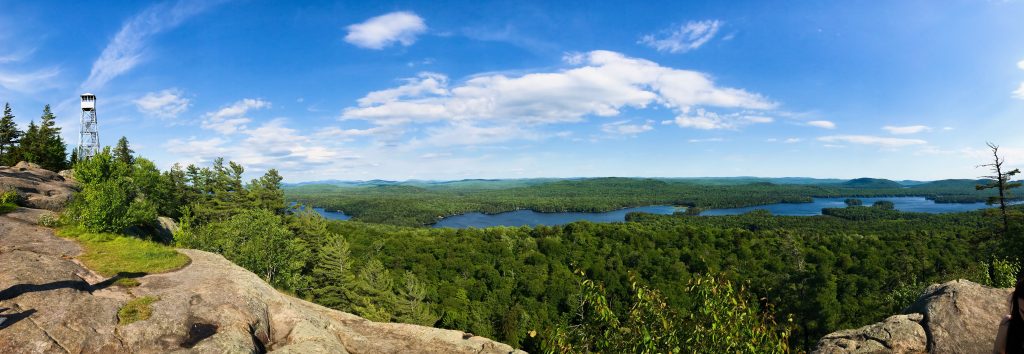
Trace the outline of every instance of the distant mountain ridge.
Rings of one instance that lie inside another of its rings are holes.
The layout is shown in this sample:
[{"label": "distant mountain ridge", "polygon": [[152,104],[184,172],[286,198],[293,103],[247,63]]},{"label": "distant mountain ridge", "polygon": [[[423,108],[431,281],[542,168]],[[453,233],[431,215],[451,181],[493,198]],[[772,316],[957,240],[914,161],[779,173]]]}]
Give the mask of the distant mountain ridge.
[{"label": "distant mountain ridge", "polygon": [[[896,181],[885,179],[864,177],[852,179],[798,177],[770,177],[736,176],[729,177],[623,177],[629,179],[650,179],[677,182],[690,182],[713,185],[732,185],[762,183],[768,183],[784,185],[836,185],[852,188],[876,188],[961,187],[987,183],[985,179],[949,179],[928,181],[916,180],[902,180]],[[377,179],[369,180],[345,180],[335,179],[289,183],[284,183],[284,187],[317,186],[357,187],[398,185],[424,187],[459,187],[498,188],[519,187],[561,181],[598,179],[603,177],[569,177],[567,178],[474,179],[448,180],[420,180],[416,179],[401,181]]]}]

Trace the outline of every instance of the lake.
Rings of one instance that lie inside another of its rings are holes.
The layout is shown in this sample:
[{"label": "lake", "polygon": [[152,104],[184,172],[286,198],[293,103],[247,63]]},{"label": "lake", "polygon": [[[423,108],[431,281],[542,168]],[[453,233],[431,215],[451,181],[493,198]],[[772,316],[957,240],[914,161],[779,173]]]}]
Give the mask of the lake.
[{"label": "lake", "polygon": [[[672,214],[686,208],[666,205],[651,205],[598,213],[570,212],[543,213],[530,210],[520,210],[495,214],[486,214],[475,212],[447,217],[434,224],[433,227],[465,228],[470,227],[482,228],[497,226],[520,226],[561,225],[583,220],[602,223],[625,221],[625,215],[631,212],[641,212],[655,214]],[[841,198],[815,198],[809,203],[780,203],[748,207],[704,210],[701,216],[739,215],[758,209],[769,210],[773,215],[792,216],[810,216],[821,215],[822,208],[844,208],[846,197]],[[892,201],[897,210],[911,212],[940,213],[971,211],[989,207],[984,202],[972,203],[936,203],[923,197],[881,197],[879,198],[856,198],[863,201],[864,205],[869,206],[876,201],[885,200]],[[330,220],[349,220],[349,216],[340,211],[327,211],[322,208],[313,208],[319,213]]]},{"label": "lake", "polygon": [[[470,213],[448,217],[441,220],[433,226],[459,228],[474,227],[481,228],[495,226],[515,226],[560,225],[582,220],[594,222],[621,222],[625,220],[625,215],[630,212],[643,212],[655,214],[669,214],[686,209],[662,205],[631,208],[602,213],[583,213],[577,212],[555,213],[542,213],[529,210],[521,210],[490,215],[479,213]],[[704,210],[700,215],[707,216],[734,215],[743,214],[758,209],[766,209],[774,215],[797,216],[810,216],[821,215],[822,208],[845,208],[845,198],[814,198],[812,203],[781,203],[748,207]],[[879,200],[892,201],[897,210],[912,212],[941,213],[971,211],[989,207],[984,203],[936,203],[923,197],[890,197],[888,198],[856,198],[863,201],[864,205],[870,205]]]}]

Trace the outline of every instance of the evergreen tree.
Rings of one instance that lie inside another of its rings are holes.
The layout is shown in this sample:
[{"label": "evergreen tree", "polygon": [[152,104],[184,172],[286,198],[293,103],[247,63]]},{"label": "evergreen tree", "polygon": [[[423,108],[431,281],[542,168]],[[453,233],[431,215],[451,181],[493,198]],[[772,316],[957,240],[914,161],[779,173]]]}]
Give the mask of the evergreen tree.
[{"label": "evergreen tree", "polygon": [[133,155],[134,151],[130,149],[128,141],[126,137],[122,136],[118,141],[113,151],[115,159],[130,165],[134,163],[134,159]]},{"label": "evergreen tree", "polygon": [[379,259],[373,258],[360,270],[355,285],[355,300],[352,304],[352,310],[359,315],[372,321],[385,322],[391,320],[394,301],[393,282],[389,271]]},{"label": "evergreen tree", "polygon": [[355,277],[352,267],[352,261],[349,244],[345,238],[334,233],[328,242],[317,251],[317,262],[312,271],[315,286],[314,295],[319,303],[329,307],[341,310],[349,310],[352,303],[353,291],[355,284]]},{"label": "evergreen tree", "polygon": [[73,147],[72,151],[71,156],[69,160],[69,167],[74,167],[77,163],[79,158],[78,153],[78,149]]},{"label": "evergreen tree", "polygon": [[10,105],[7,103],[4,108],[2,117],[0,117],[0,165],[12,165],[16,163],[14,156],[15,150],[22,132],[18,130]]},{"label": "evergreen tree", "polygon": [[40,143],[40,133],[39,126],[33,121],[31,121],[27,129],[21,137],[18,145],[14,150],[12,160],[13,164],[20,161],[24,161],[34,163],[39,163],[40,159],[39,152],[38,154]]},{"label": "evergreen tree", "polygon": [[270,169],[265,175],[252,181],[249,186],[249,195],[256,207],[272,211],[279,214],[283,214],[285,209],[284,194],[281,185],[282,178],[276,169]]},{"label": "evergreen tree", "polygon": [[398,288],[399,294],[395,314],[396,321],[405,323],[409,323],[427,326],[432,326],[440,318],[431,312],[429,305],[425,300],[427,295],[427,286],[417,278],[413,272],[407,270],[404,275],[402,281],[402,285]]},{"label": "evergreen tree", "polygon": [[67,168],[67,147],[60,134],[61,128],[56,125],[56,118],[52,113],[48,104],[44,108],[39,129],[39,135],[34,148],[34,155],[37,159],[37,163],[44,168],[54,171],[62,170]]}]

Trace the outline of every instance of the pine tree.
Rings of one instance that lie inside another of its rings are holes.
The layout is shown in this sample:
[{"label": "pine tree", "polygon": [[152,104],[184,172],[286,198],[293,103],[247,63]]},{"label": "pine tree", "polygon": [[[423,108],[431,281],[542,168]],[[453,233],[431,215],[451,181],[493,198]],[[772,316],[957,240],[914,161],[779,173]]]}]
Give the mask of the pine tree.
[{"label": "pine tree", "polygon": [[407,270],[403,276],[402,283],[398,290],[399,294],[395,314],[395,318],[398,322],[409,323],[427,326],[433,326],[437,321],[440,318],[432,313],[428,304],[425,300],[427,295],[427,290],[426,285],[417,278],[413,272]]},{"label": "pine tree", "polygon": [[113,151],[115,159],[130,165],[134,163],[134,159],[133,155],[134,151],[130,149],[128,141],[126,137],[122,136],[118,141]]},{"label": "pine tree", "polygon": [[67,147],[60,134],[61,128],[56,125],[56,118],[52,113],[49,105],[45,105],[42,115],[37,145],[34,149],[38,164],[44,168],[54,171],[58,171],[67,168]]},{"label": "pine tree", "polygon": [[313,277],[316,281],[314,293],[318,303],[340,310],[349,310],[352,303],[353,291],[355,284],[355,277],[352,267],[352,259],[348,242],[342,236],[334,234],[324,246],[318,250],[317,262],[312,271]]},{"label": "pine tree", "polygon": [[7,103],[4,108],[2,117],[0,117],[0,165],[12,165],[17,163],[15,156],[15,150],[22,132],[18,130],[10,105]]},{"label": "pine tree", "polygon": [[79,158],[78,155],[78,150],[80,149],[74,148],[72,150],[71,156],[69,160],[69,166],[73,168],[77,163]]},{"label": "pine tree", "polygon": [[1009,229],[1009,223],[1007,209],[1007,201],[1010,199],[1009,190],[1015,188],[1021,187],[1023,183],[1011,181],[1014,176],[1020,173],[1020,169],[1014,169],[1006,172],[1003,166],[1005,161],[998,153],[999,146],[992,143],[986,143],[992,151],[994,163],[980,165],[977,167],[989,167],[994,174],[989,176],[982,177],[993,181],[985,185],[977,185],[976,190],[994,189],[998,189],[998,196],[990,197],[987,203],[990,205],[998,204],[1000,209],[1002,220],[1002,229],[1005,234]]},{"label": "pine tree", "polygon": [[352,310],[359,315],[370,320],[379,322],[391,320],[394,301],[393,282],[390,273],[380,260],[373,258],[360,271],[357,278],[354,291],[355,295],[352,305]]},{"label": "pine tree", "polygon": [[38,152],[40,143],[40,135],[39,126],[33,121],[31,121],[27,129],[22,135],[18,144],[13,153],[12,164],[21,161],[35,163],[39,163],[39,156]]}]

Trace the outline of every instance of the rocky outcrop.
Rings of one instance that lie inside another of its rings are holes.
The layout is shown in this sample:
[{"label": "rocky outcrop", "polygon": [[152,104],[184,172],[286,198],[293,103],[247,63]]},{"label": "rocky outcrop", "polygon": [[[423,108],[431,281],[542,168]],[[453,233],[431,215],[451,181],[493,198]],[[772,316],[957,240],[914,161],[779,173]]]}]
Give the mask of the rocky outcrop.
[{"label": "rocky outcrop", "polygon": [[42,168],[36,164],[25,162],[21,162],[12,167],[0,166],[0,192],[14,189],[19,195],[21,200],[20,204],[30,208],[59,211],[71,200],[73,193],[78,189],[77,184],[54,172]]},{"label": "rocky outcrop", "polygon": [[[114,279],[105,279],[86,269],[74,259],[82,250],[76,242],[54,236],[51,229],[36,225],[33,221],[47,212],[23,208],[0,217],[0,293],[0,308],[6,308],[7,321],[0,326],[0,353],[77,353],[81,352],[128,353],[196,352],[201,353],[258,353],[268,351],[288,353],[385,353],[408,352],[459,353],[503,353],[520,352],[507,345],[461,332],[406,324],[372,322],[357,316],[333,310],[280,293],[255,275],[215,254],[194,250],[179,250],[191,258],[191,264],[178,271],[155,275],[123,274],[118,277],[133,277],[141,284],[130,289],[112,285]],[[159,299],[151,305],[153,315],[148,319],[124,325],[118,324],[117,311],[131,298],[153,296]]]},{"label": "rocky outcrop", "polygon": [[907,314],[892,316],[882,322],[855,329],[839,331],[822,337],[813,353],[991,353],[1000,319],[1009,312],[1009,296],[1013,289],[990,288],[965,280],[957,280],[928,287],[916,302],[905,310]]}]

